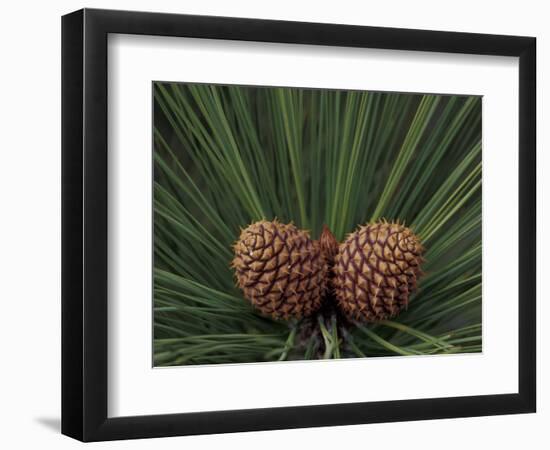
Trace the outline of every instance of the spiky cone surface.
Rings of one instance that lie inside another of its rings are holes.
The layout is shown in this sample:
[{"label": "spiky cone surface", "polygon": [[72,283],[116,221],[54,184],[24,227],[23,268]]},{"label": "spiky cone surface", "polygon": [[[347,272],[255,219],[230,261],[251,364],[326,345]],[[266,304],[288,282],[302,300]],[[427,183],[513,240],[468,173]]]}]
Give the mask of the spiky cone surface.
[{"label": "spiky cone surface", "polygon": [[313,241],[306,231],[300,230],[292,224],[283,224],[276,221],[260,221],[252,224],[242,231],[238,240],[234,246],[235,255],[232,264],[235,271],[237,282],[244,295],[263,315],[278,319],[298,319],[309,316],[320,308],[326,285],[327,266],[318,241]]},{"label": "spiky cone surface", "polygon": [[394,317],[407,307],[412,293],[416,290],[418,277],[422,274],[420,266],[423,261],[422,255],[424,250],[417,236],[408,228],[398,223],[379,222],[361,227],[347,236],[346,240],[340,244],[338,252],[335,258],[333,286],[339,309],[351,320],[366,322],[374,322]]}]

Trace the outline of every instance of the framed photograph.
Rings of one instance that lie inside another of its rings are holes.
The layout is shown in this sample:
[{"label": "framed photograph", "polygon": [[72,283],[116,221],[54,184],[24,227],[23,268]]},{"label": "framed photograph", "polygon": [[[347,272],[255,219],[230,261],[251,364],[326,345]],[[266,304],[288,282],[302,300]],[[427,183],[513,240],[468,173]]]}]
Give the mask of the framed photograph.
[{"label": "framed photograph", "polygon": [[83,9],[62,17],[62,162],[63,166],[62,433],[84,441],[92,441],[536,412],[535,232],[536,38],[342,25]]}]

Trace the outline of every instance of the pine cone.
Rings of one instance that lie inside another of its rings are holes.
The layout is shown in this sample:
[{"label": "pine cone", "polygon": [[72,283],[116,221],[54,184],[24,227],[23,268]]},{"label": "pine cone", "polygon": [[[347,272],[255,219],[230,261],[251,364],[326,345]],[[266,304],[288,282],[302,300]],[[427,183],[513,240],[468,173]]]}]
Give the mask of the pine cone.
[{"label": "pine cone", "polygon": [[347,239],[339,247],[339,251],[335,258],[333,286],[339,307],[350,320],[355,320],[372,322],[382,320],[396,316],[402,309],[407,307],[411,295],[417,288],[417,279],[421,274],[420,265],[423,261],[422,254],[424,250],[417,236],[408,228],[400,224],[383,222],[360,227],[358,230],[348,235]]},{"label": "pine cone", "polygon": [[264,315],[277,319],[301,318],[309,316],[320,307],[326,284],[326,264],[318,242],[312,240],[307,232],[298,229],[292,224],[283,224],[276,221],[259,221],[249,226],[241,232],[239,239],[234,246],[235,255],[232,264],[235,270],[238,286],[242,289],[244,296]]}]

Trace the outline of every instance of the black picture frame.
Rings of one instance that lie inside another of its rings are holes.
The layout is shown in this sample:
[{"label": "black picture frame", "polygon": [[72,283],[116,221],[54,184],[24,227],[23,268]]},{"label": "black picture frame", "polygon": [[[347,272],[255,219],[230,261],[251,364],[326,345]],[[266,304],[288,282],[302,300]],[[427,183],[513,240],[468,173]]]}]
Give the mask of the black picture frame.
[{"label": "black picture frame", "polygon": [[[83,441],[91,441],[340,425],[536,412],[536,183],[536,38],[530,37],[462,33],[234,18],[84,9],[62,17],[62,433]],[[107,378],[107,106],[107,38],[109,33],[183,37],[438,52],[519,57],[519,293],[519,391],[511,394],[287,407],[109,418],[107,414],[108,385]]]}]

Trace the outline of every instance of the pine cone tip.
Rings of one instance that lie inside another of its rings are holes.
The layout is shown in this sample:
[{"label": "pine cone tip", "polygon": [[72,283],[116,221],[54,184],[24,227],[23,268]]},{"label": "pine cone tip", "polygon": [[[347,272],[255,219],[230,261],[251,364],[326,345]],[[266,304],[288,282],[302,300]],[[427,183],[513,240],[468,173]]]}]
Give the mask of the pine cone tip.
[{"label": "pine cone tip", "polygon": [[335,237],[328,226],[324,223],[322,230],[319,240],[322,252],[328,262],[332,262],[338,251],[339,244]]}]

